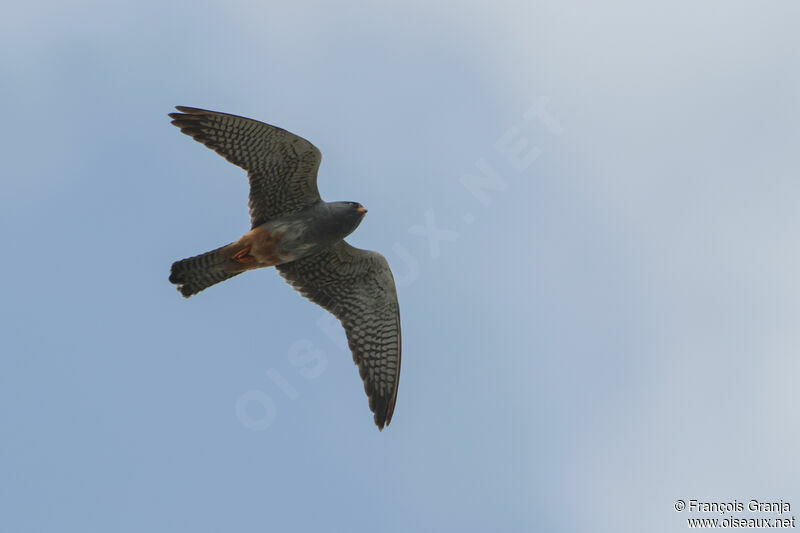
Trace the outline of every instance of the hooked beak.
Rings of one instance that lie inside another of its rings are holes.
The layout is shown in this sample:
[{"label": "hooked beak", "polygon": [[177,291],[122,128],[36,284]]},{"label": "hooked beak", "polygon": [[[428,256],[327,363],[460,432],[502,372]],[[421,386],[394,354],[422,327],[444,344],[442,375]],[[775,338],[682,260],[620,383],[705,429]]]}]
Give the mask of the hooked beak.
[{"label": "hooked beak", "polygon": [[357,210],[362,216],[366,214],[367,213],[367,209],[362,206],[358,206]]}]

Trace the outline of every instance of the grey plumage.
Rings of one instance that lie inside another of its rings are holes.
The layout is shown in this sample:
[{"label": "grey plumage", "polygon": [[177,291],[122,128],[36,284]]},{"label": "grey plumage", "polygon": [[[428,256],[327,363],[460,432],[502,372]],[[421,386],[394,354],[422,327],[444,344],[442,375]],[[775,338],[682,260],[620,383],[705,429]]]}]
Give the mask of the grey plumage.
[{"label": "grey plumage", "polygon": [[278,216],[293,213],[320,200],[316,179],[321,159],[321,152],[308,141],[283,129],[248,118],[183,106],[176,106],[181,113],[171,113],[172,123],[184,133],[212,149],[229,161],[247,171],[250,183],[249,205],[252,228]]},{"label": "grey plumage", "polygon": [[180,292],[187,297],[195,294],[215,284],[228,279],[238,274],[240,272],[225,272],[226,262],[222,252],[227,247],[221,247],[215,250],[176,262],[172,265],[170,274],[169,281],[179,286]]},{"label": "grey plumage", "polygon": [[320,199],[315,177],[321,161],[321,153],[310,142],[283,129],[244,117],[180,106],[181,113],[171,113],[172,123],[182,131],[247,171],[250,183],[249,204],[252,230],[234,243],[205,254],[173,263],[170,279],[186,297],[246,270],[275,265],[282,276],[301,294],[329,311],[342,322],[355,362],[359,367],[375,422],[380,429],[391,422],[397,395],[401,357],[401,328],[395,284],[387,261],[380,253],[353,248],[342,239],[356,228],[366,211],[360,204],[349,202],[326,203]]},{"label": "grey plumage", "polygon": [[301,294],[330,312],[340,320],[345,330],[350,348],[363,380],[375,421],[380,429],[391,421],[395,403],[400,369],[401,342],[400,319],[394,280],[386,259],[379,253],[352,247],[343,240],[324,251],[309,257],[277,266],[279,273]]}]

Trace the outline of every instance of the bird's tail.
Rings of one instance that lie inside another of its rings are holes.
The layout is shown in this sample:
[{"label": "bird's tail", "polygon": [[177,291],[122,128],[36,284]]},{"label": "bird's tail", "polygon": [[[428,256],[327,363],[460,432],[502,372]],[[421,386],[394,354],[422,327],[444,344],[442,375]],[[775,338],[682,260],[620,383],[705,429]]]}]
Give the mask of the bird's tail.
[{"label": "bird's tail", "polygon": [[177,286],[182,295],[187,298],[213,285],[230,278],[246,270],[233,259],[235,243],[218,248],[200,255],[178,261],[172,264],[169,281]]}]

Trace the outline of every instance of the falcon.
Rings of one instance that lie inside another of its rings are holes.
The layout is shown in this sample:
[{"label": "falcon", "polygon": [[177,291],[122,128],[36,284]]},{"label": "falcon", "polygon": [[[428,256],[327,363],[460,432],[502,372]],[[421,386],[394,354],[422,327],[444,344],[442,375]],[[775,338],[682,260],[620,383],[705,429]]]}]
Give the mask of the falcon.
[{"label": "falcon", "polygon": [[251,229],[234,242],[197,256],[177,261],[172,265],[169,280],[187,298],[211,286],[249,270],[273,266],[294,289],[338,318],[344,327],[349,346],[363,382],[375,423],[380,430],[391,422],[397,395],[401,358],[401,328],[395,284],[388,262],[380,253],[351,246],[344,239],[358,227],[368,210],[356,202],[325,202],[320,198],[316,181],[322,153],[310,142],[283,129],[244,117],[178,105],[178,113],[169,113],[173,125],[247,172],[250,186],[249,201]]}]

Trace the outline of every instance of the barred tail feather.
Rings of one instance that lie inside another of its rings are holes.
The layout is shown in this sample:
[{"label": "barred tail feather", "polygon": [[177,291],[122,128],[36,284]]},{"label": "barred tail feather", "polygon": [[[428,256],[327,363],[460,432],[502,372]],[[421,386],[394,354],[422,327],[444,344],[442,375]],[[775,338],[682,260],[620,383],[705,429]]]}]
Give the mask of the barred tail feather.
[{"label": "barred tail feather", "polygon": [[230,278],[244,271],[231,264],[231,255],[230,250],[233,245],[227,245],[200,255],[178,261],[172,264],[169,281],[177,286],[182,295],[187,298],[213,285]]}]

